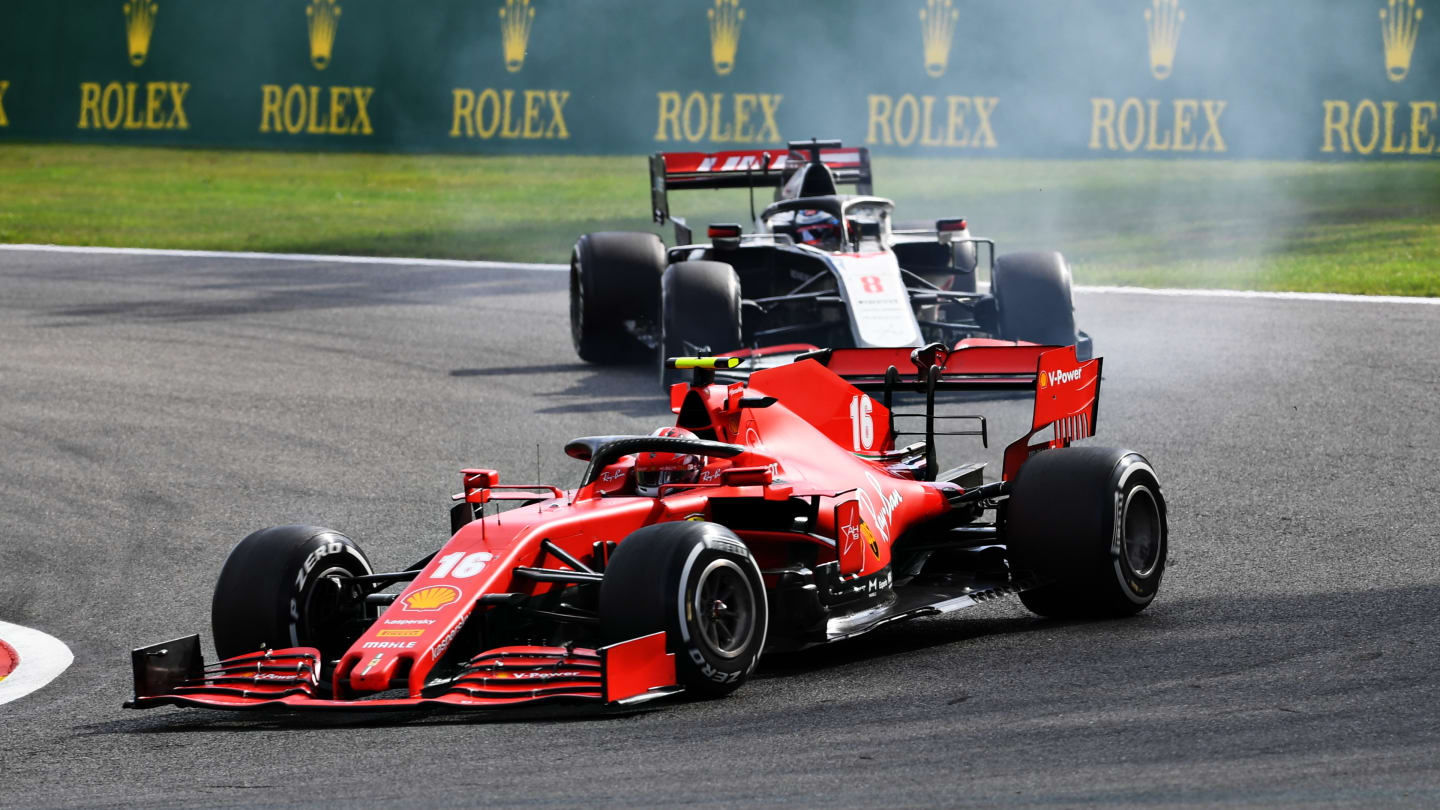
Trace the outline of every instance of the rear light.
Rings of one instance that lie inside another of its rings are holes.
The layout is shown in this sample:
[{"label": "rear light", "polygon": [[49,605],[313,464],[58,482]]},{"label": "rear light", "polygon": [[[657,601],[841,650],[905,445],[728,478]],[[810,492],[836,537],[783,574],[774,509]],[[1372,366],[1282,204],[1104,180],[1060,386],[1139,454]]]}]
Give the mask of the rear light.
[{"label": "rear light", "polygon": [[708,226],[707,235],[709,239],[738,239],[741,235],[742,229],[740,225],[736,224],[712,224]]},{"label": "rear light", "polygon": [[936,231],[942,233],[962,231],[968,229],[967,221],[963,218],[955,219],[942,219],[937,221],[936,226]]}]

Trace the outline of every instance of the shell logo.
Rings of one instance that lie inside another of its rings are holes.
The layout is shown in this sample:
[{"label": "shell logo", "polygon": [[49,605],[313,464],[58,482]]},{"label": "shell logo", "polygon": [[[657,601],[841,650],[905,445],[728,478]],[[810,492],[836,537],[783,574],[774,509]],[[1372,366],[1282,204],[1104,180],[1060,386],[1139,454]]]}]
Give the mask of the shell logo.
[{"label": "shell logo", "polygon": [[418,612],[427,612],[436,611],[459,600],[461,591],[445,584],[423,588],[404,597],[401,601],[407,611]]},{"label": "shell logo", "polygon": [[1042,371],[1038,375],[1038,389],[1045,389],[1048,385],[1048,374]]}]

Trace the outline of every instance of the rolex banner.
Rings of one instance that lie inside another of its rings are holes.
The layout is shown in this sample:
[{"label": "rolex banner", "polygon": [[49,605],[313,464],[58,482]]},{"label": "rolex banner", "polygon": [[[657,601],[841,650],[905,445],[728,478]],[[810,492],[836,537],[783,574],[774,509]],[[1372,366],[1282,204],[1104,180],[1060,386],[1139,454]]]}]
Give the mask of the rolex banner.
[{"label": "rolex banner", "polygon": [[888,154],[1053,158],[1184,157],[1306,159],[1432,159],[1440,155],[1440,0],[407,0],[252,0],[243,4],[195,0],[8,0],[0,30],[0,140],[458,153],[634,153],[769,146],[788,139],[837,137]]}]

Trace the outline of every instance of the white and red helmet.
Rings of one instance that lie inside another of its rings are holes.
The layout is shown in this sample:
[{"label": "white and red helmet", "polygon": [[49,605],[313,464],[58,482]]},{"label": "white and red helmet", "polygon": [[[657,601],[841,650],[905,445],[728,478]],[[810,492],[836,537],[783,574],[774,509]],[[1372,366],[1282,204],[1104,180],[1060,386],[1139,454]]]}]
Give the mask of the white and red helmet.
[{"label": "white and red helmet", "polygon": [[[661,485],[696,483],[704,466],[704,458],[694,454],[646,451],[638,454],[635,463],[635,488],[638,495],[646,497],[659,497]],[[661,427],[650,435],[658,437],[697,439],[696,435],[687,429],[676,427]]]}]

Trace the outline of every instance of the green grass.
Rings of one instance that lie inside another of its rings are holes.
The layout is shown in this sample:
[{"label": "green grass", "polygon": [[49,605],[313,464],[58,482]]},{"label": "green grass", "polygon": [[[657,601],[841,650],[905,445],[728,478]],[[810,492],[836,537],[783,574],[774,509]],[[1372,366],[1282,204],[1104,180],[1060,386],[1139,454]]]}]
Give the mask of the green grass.
[{"label": "green grass", "polygon": [[[0,242],[415,256],[563,262],[576,235],[591,230],[649,228],[646,168],[642,157],[479,157],[280,153],[107,147],[0,145]],[[1315,291],[1440,296],[1440,163],[1311,163],[1174,161],[1048,161],[876,158],[876,193],[896,199],[900,220],[921,221],[948,215],[968,216],[974,232],[997,239],[1001,250],[1057,248],[1071,259],[1079,283]],[[748,220],[748,200],[743,190],[673,194],[672,209],[696,223]]]}]

